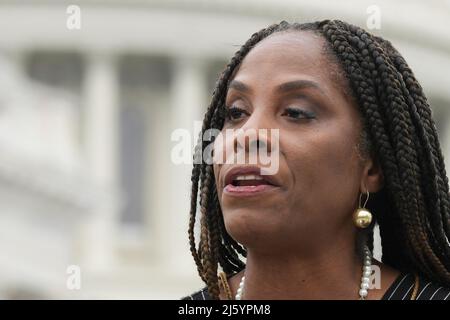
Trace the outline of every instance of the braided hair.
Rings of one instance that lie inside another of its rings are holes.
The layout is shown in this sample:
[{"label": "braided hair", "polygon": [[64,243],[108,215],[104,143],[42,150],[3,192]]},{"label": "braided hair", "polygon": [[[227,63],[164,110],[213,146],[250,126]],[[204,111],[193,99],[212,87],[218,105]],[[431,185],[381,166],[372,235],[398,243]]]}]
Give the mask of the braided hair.
[{"label": "braided hair", "polygon": [[[225,117],[224,104],[229,82],[243,59],[256,44],[270,35],[282,31],[308,31],[319,35],[325,39],[326,51],[330,61],[335,62],[345,79],[344,88],[357,103],[363,122],[360,146],[361,153],[373,155],[381,166],[384,177],[384,187],[370,198],[366,207],[374,213],[380,229],[383,262],[399,270],[418,273],[445,285],[450,285],[450,253],[449,186],[437,132],[430,107],[421,87],[403,58],[390,42],[373,35],[358,27],[338,20],[325,20],[319,22],[300,24],[283,21],[256,32],[234,55],[217,80],[210,105],[204,116],[201,135],[208,129],[222,129]],[[212,164],[194,162],[191,179],[192,184],[189,229],[190,249],[200,276],[205,283],[211,296],[218,300],[219,290],[217,271],[219,266],[228,274],[241,271],[245,266],[242,258],[246,256],[246,250],[227,233],[217,193]],[[197,245],[194,233],[198,205],[200,217],[200,238]],[[199,138],[194,157],[198,157],[207,146],[207,142]],[[373,233],[370,238],[373,248]]]}]

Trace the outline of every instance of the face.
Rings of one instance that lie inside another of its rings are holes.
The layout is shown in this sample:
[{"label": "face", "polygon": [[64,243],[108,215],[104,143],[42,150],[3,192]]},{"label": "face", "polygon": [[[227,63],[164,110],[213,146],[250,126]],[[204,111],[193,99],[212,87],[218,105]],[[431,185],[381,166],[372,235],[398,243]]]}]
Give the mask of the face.
[{"label": "face", "polygon": [[[357,207],[364,166],[357,147],[361,130],[361,120],[356,104],[348,98],[343,89],[343,85],[333,73],[337,68],[324,51],[325,40],[311,32],[290,31],[275,34],[258,43],[244,59],[232,78],[226,96],[226,107],[231,109],[223,127],[223,133],[227,129],[257,130],[262,129],[279,129],[279,142],[277,150],[279,158],[279,170],[266,181],[269,187],[258,187],[258,192],[236,192],[238,181],[234,187],[230,185],[229,176],[233,169],[246,166],[234,164],[214,164],[214,171],[219,198],[227,231],[236,240],[248,248],[266,250],[298,250],[300,245],[313,249],[315,244],[324,241],[333,241],[333,236],[353,230],[351,215]],[[270,151],[270,135],[259,137]],[[224,144],[240,144],[230,139]]]}]

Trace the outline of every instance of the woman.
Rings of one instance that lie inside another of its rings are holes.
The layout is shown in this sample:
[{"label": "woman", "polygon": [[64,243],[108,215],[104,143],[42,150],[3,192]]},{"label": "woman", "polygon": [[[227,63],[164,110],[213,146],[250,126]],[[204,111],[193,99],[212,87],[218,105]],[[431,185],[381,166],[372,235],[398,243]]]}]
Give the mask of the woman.
[{"label": "woman", "polygon": [[[345,22],[325,20],[320,22],[302,24],[281,22],[253,34],[230,61],[217,83],[210,106],[205,115],[202,132],[212,128],[222,130],[279,129],[278,147],[279,163],[277,173],[263,176],[261,164],[247,165],[231,163],[195,164],[192,173],[192,194],[189,229],[190,246],[200,276],[206,284],[205,288],[184,299],[450,299],[449,193],[448,182],[434,121],[424,93],[405,61],[389,42]],[[372,258],[374,223],[379,224],[382,247],[382,263]],[[259,135],[248,143],[266,147],[270,153],[275,144],[268,135]],[[198,247],[194,235],[198,196],[200,200],[201,229]],[[251,152],[247,146],[235,138],[225,141],[232,148]],[[197,146],[197,154],[205,150],[208,142],[204,141]],[[378,276],[379,284],[373,289],[373,282]]]}]

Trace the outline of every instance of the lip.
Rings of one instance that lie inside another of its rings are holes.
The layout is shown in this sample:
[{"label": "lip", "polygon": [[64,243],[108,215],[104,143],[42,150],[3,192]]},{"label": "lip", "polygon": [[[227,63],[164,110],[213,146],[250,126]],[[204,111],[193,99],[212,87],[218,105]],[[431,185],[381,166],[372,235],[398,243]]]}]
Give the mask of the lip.
[{"label": "lip", "polygon": [[[224,182],[224,188],[232,184],[232,182],[237,176],[242,175],[260,175],[263,179],[269,185],[262,185],[260,186],[274,187],[278,187],[281,185],[275,175],[261,175],[261,170],[264,169],[257,166],[236,166],[233,167],[225,173]],[[254,188],[255,192],[260,189],[265,189],[263,188]]]},{"label": "lip", "polygon": [[229,184],[225,186],[224,190],[224,194],[226,194],[230,196],[241,197],[249,197],[256,196],[267,193],[267,192],[275,190],[280,188],[277,186],[271,185],[265,184],[267,185],[247,186],[234,186],[231,184]]}]

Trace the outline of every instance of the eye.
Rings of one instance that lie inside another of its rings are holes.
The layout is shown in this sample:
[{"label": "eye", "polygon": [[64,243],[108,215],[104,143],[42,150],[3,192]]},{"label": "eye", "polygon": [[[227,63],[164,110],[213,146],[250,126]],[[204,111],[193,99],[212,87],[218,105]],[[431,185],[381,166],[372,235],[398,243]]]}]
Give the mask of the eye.
[{"label": "eye", "polygon": [[296,119],[309,119],[314,118],[314,113],[301,109],[292,107],[287,107],[282,115],[284,116],[285,115],[295,120]]},{"label": "eye", "polygon": [[241,118],[248,113],[243,109],[235,106],[231,106],[226,108],[226,118],[231,121],[233,121],[237,120]]}]

